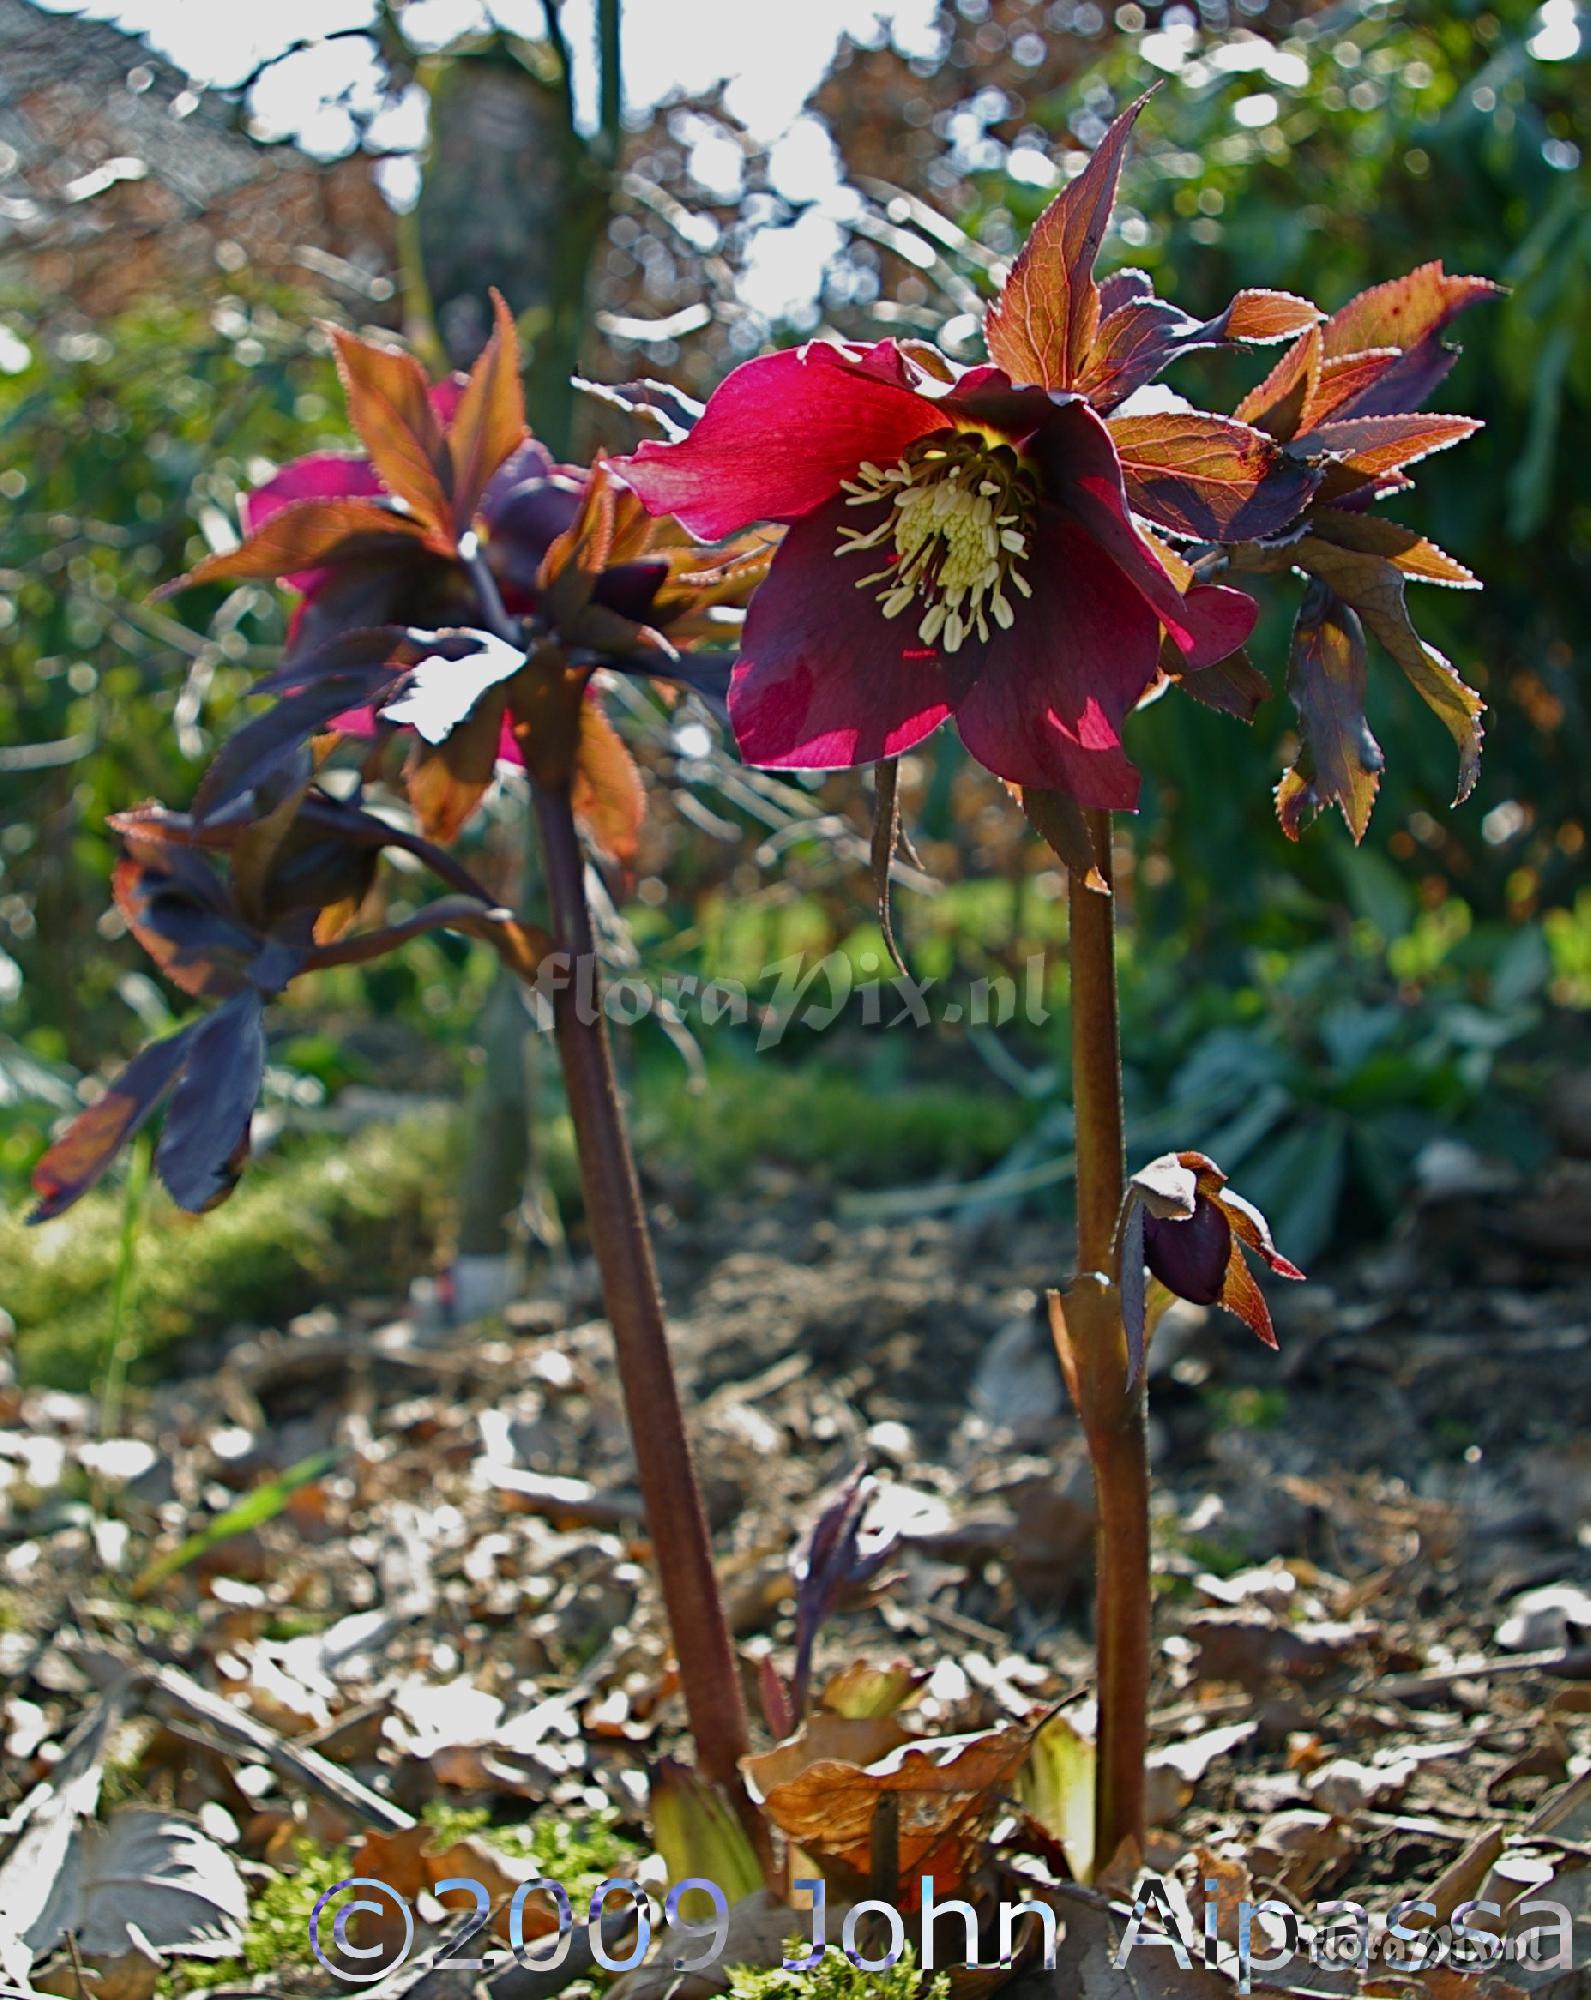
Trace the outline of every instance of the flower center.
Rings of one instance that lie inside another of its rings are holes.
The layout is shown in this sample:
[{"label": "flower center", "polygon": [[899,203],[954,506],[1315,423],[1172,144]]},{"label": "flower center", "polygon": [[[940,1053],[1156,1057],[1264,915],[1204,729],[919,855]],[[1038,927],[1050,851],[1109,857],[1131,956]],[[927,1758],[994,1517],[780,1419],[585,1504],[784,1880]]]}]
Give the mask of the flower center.
[{"label": "flower center", "polygon": [[1010,445],[992,445],[981,431],[946,436],[940,432],[914,443],[897,463],[884,469],[867,462],[843,486],[849,507],[888,505],[886,516],[869,530],[842,528],[836,552],[841,554],[893,544],[894,556],[883,569],[859,579],[856,588],[876,586],[886,618],[897,617],[916,601],[923,607],[917,630],[922,641],[954,654],[968,637],[989,638],[988,619],[1009,630],[1015,617],[1007,586],[1028,597],[1032,592],[1018,565],[1027,559],[1034,488]]}]

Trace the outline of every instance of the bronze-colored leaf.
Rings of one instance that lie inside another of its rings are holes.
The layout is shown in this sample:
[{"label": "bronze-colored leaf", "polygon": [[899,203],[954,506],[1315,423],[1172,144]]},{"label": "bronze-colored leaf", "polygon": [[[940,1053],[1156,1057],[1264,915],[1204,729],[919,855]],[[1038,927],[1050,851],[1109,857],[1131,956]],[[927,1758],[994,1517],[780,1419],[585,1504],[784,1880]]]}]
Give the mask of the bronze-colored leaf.
[{"label": "bronze-colored leaf", "polygon": [[1272,692],[1270,683],[1243,648],[1211,666],[1189,671],[1169,636],[1162,643],[1161,667],[1181,690],[1204,705],[1249,724]]},{"label": "bronze-colored leaf", "polygon": [[373,499],[302,500],[281,508],[237,547],[210,555],[181,577],[161,587],[154,595],[160,598],[205,582],[270,580],[333,563],[388,556],[401,559],[425,533],[419,522]]},{"label": "bronze-colored leaf", "polygon": [[1457,588],[1481,588],[1480,579],[1430,540],[1400,523],[1372,513],[1354,512],[1317,505],[1309,515],[1312,535],[1346,549],[1384,557],[1411,580],[1442,584]]},{"label": "bronze-colored leaf", "polygon": [[434,545],[447,550],[455,543],[450,455],[440,422],[432,406],[426,374],[416,359],[398,349],[369,342],[337,328],[332,332],[339,372],[345,388],[350,418],[384,487],[407,504]]},{"label": "bronze-colored leaf", "polygon": [[835,1866],[861,1880],[872,1872],[872,1829],[881,1801],[888,1795],[899,1803],[897,1869],[909,1906],[914,1906],[921,1878],[930,1877],[938,1893],[955,1890],[982,1856],[988,1823],[1007,1803],[1016,1776],[1026,1762],[1035,1732],[1031,1726],[1010,1724],[977,1736],[908,1744],[866,1768],[833,1759],[819,1761],[767,1793],[764,1808],[775,1825],[821,1864]]},{"label": "bronze-colored leaf", "polygon": [[547,548],[537,575],[537,589],[559,629],[565,628],[590,600],[597,581],[613,554],[618,488],[601,453],[592,465],[574,520]]},{"label": "bronze-colored leaf", "polygon": [[1299,430],[1304,410],[1316,392],[1323,359],[1323,336],[1319,326],[1310,328],[1284,353],[1267,376],[1241,399],[1234,413],[1237,418],[1282,441],[1290,440]]},{"label": "bronze-colored leaf", "polygon": [[1043,212],[1014,263],[1003,290],[985,314],[985,333],[990,356],[1015,382],[1062,390],[1073,389],[1082,373],[1100,324],[1100,295],[1092,272],[1111,214],[1124,155],[1132,128],[1151,93],[1144,93],[1114,121],[1083,170]]},{"label": "bronze-colored leaf", "polygon": [[1251,344],[1268,344],[1303,332],[1321,320],[1320,309],[1307,299],[1287,292],[1252,288],[1238,291],[1224,316],[1226,337]]},{"label": "bronze-colored leaf", "polygon": [[101,1178],[122,1146],[140,1129],[170,1091],[188,1055],[200,1022],[195,1022],[138,1053],[94,1105],[80,1113],[37,1163],[31,1181],[39,1203],[28,1219],[35,1223],[47,1221],[70,1207]]},{"label": "bronze-colored leaf", "polygon": [[622,738],[593,698],[582,702],[571,799],[573,810],[598,848],[622,864],[634,859],[646,807],[645,789],[638,767]]},{"label": "bronze-colored leaf", "polygon": [[1328,804],[1339,804],[1356,843],[1362,839],[1374,805],[1385,760],[1365,717],[1367,655],[1359,617],[1319,579],[1310,585],[1294,626],[1287,685],[1300,719],[1301,745],[1298,757],[1277,788],[1276,804],[1283,831],[1295,841],[1306,820]]},{"label": "bronze-colored leaf", "polygon": [[1296,520],[1320,480],[1319,473],[1301,460],[1286,456],[1271,437],[1247,424],[1195,411],[1181,410],[1110,419],[1108,426],[1120,460],[1129,500],[1133,509],[1170,530],[1200,540],[1240,540],[1276,534]]},{"label": "bronze-colored leaf", "polygon": [[1291,561],[1321,579],[1358,612],[1365,625],[1402,668],[1412,684],[1449,730],[1460,750],[1460,765],[1455,804],[1469,797],[1478,776],[1485,703],[1460,677],[1443,655],[1420,638],[1408,617],[1403,573],[1381,556],[1350,550],[1310,534],[1284,553]]},{"label": "bronze-colored leaf", "polygon": [[1242,291],[1214,318],[1201,324],[1166,300],[1156,298],[1149,280],[1142,273],[1128,273],[1129,285],[1101,287],[1101,309],[1104,315],[1074,387],[1102,412],[1113,408],[1185,353],[1243,342],[1266,343],[1295,335],[1323,318],[1318,308],[1306,300],[1280,292]]},{"label": "bronze-colored leaf", "polygon": [[513,315],[501,294],[493,289],[494,331],[473,367],[447,434],[452,470],[453,527],[457,533],[467,528],[491,477],[525,437],[526,421],[517,334]]},{"label": "bronze-colored leaf", "polygon": [[405,764],[404,779],[409,800],[421,830],[428,839],[451,844],[493,783],[507,699],[502,683],[488,690],[470,714],[440,743],[432,745],[416,735]]},{"label": "bronze-colored leaf", "polygon": [[821,1711],[808,1718],[797,1734],[773,1749],[745,1758],[742,1768],[762,1796],[797,1779],[815,1764],[836,1762],[862,1769],[893,1752],[912,1739],[892,1714],[849,1716]]},{"label": "bronze-colored leaf", "polygon": [[1339,455],[1343,465],[1327,474],[1326,490],[1343,485],[1345,473],[1359,474],[1356,485],[1399,469],[1465,439],[1483,426],[1481,420],[1463,416],[1415,414],[1353,417],[1314,426],[1308,435],[1310,447]]},{"label": "bronze-colored leaf", "polygon": [[1239,1243],[1234,1236],[1219,1303],[1246,1324],[1266,1346],[1274,1350],[1279,1346],[1267,1300],[1246,1261]]},{"label": "bronze-colored leaf", "polygon": [[1299,430],[1309,431],[1338,411],[1344,411],[1386,375],[1399,359],[1399,349],[1380,348],[1324,360],[1301,414]]},{"label": "bronze-colored leaf", "polygon": [[1501,295],[1505,288],[1486,278],[1445,274],[1440,259],[1358,294],[1325,323],[1324,352],[1331,357],[1377,347],[1396,347],[1406,351],[1433,334],[1465,307],[1482,299]]}]

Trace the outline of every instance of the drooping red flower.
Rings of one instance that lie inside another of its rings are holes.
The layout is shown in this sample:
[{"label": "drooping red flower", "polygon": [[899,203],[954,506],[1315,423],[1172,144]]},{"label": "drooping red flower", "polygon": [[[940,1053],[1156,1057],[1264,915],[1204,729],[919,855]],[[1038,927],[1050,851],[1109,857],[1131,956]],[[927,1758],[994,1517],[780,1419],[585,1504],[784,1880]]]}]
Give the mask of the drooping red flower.
[{"label": "drooping red flower", "polygon": [[993,364],[963,369],[923,343],[812,344],[745,363],[726,379],[683,441],[647,444],[615,466],[653,513],[671,513],[706,540],[764,521],[787,523],[787,533],[750,608],[729,700],[740,751],[757,766],[828,768],[897,757],[953,716],[966,747],[993,772],[1021,787],[1063,790],[1085,806],[1132,808],[1139,785],[1120,738],[1126,716],[1156,681],[1162,631],[1191,671],[1230,656],[1249,635],[1256,607],[1241,591],[1195,583],[1183,593],[1134,518],[1140,515],[1176,533],[1244,537],[1277,532],[1299,513],[1320,475],[1249,426],[1186,409],[1135,415],[1119,406],[1181,352],[1234,339],[1280,339],[1319,319],[1315,307],[1284,294],[1241,294],[1218,320],[1198,326],[1129,272],[1102,294],[1092,274],[1137,104],[1119,118],[1087,167],[1042,217],[986,323]]},{"label": "drooping red flower", "polygon": [[645,806],[639,773],[589,688],[592,672],[604,668],[683,684],[721,705],[729,673],[720,614],[737,609],[767,567],[766,547],[700,551],[675,522],[654,520],[600,458],[589,468],[558,463],[527,431],[513,320],[498,297],[495,332],[469,376],[431,385],[412,356],[337,332],[338,365],[363,454],[317,453],[291,463],[242,501],[242,543],[209,557],[168,590],[213,581],[279,580],[297,595],[282,667],[257,690],[285,696],[274,712],[255,718],[223,752],[227,796],[242,796],[266,771],[307,756],[310,738],[371,737],[388,727],[408,734],[407,789],[425,833],[450,841],[486,794],[498,763],[568,766],[582,820],[607,853],[627,859]]}]

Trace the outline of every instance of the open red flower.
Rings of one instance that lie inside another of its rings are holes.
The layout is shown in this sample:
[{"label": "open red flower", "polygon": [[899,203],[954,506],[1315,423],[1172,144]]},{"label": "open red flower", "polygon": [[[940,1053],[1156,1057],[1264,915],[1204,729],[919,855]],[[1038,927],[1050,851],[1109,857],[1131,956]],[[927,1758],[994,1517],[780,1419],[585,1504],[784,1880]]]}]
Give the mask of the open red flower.
[{"label": "open red flower", "polygon": [[1178,533],[1274,533],[1298,514],[1317,476],[1250,427],[1191,411],[1106,415],[1183,350],[1235,338],[1281,338],[1320,316],[1306,301],[1249,293],[1204,328],[1130,284],[1103,309],[1092,271],[1137,105],[1120,117],[1087,168],[1042,218],[987,323],[994,364],[962,369],[922,343],[814,344],[744,363],[717,389],[690,435],[673,444],[647,443],[616,467],[652,513],[674,513],[694,535],[717,539],[761,519],[789,527],[749,613],[729,703],[740,751],[757,766],[828,768],[897,757],[952,716],[971,754],[1014,785],[1063,790],[1086,806],[1132,808],[1139,782],[1120,741],[1125,717],[1156,681],[1162,630],[1191,669],[1228,657],[1249,635],[1256,607],[1237,590],[1196,584],[1183,595],[1133,518],[1140,512]]}]

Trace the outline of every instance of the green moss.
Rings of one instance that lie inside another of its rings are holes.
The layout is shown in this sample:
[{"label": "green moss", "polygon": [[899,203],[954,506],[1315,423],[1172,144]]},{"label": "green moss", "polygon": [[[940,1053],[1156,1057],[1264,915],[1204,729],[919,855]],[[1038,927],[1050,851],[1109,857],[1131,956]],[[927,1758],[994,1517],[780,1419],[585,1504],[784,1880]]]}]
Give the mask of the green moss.
[{"label": "green moss", "polygon": [[[130,1315],[137,1352],[145,1361],[174,1342],[244,1324],[268,1324],[327,1301],[402,1284],[430,1261],[452,1186],[457,1137],[450,1120],[414,1120],[368,1129],[349,1140],[305,1142],[252,1168],[231,1201],[197,1221],[163,1201],[150,1201],[143,1224]],[[121,1205],[120,1189],[96,1190],[65,1218],[31,1231],[17,1214],[0,1217],[0,1267],[7,1271],[7,1306],[15,1319],[24,1379],[77,1389],[93,1386],[103,1365]]]},{"label": "green moss", "polygon": [[269,1975],[276,1981],[298,1969],[316,1968],[309,1936],[309,1920],[321,1895],[349,1877],[353,1869],[347,1847],[321,1852],[310,1841],[300,1841],[295,1851],[299,1865],[293,1873],[279,1873],[252,1897],[241,1952],[234,1957],[215,1961],[184,1960],[176,1973],[164,1976],[161,1990],[164,1995],[245,1982],[258,1975]]},{"label": "green moss", "polygon": [[[948,1973],[938,1972],[925,1982],[918,1973],[914,1952],[908,1944],[896,1965],[885,1972],[858,1969],[837,1947],[829,1947],[818,1964],[809,1971],[733,1967],[728,1969],[728,2000],[919,2000],[946,2000],[951,1988]],[[801,1957],[809,1947],[809,1941],[796,1940],[791,1949],[791,1957]]]},{"label": "green moss", "polygon": [[[233,1198],[202,1219],[188,1217],[157,1196],[145,1207],[129,1313],[138,1374],[154,1375],[162,1349],[239,1326],[279,1324],[293,1314],[380,1288],[391,1293],[433,1262],[455,1198],[459,1121],[435,1118],[373,1127],[346,1141],[302,1140],[250,1168]],[[712,1193],[743,1188],[756,1164],[773,1161],[826,1187],[871,1187],[980,1171],[1000,1159],[1023,1133],[1031,1110],[1005,1094],[913,1080],[887,1088],[850,1073],[719,1056],[706,1092],[693,1092],[677,1064],[642,1075],[634,1089],[640,1160]],[[30,1231],[18,1213],[0,1216],[0,1256],[25,1380],[67,1388],[93,1388],[104,1369],[122,1196],[114,1185],[94,1192],[56,1223]],[[539,1137],[539,1164],[561,1205],[578,1210],[578,1180],[568,1119],[546,1120]]]},{"label": "green moss", "polygon": [[459,1808],[440,1800],[429,1803],[422,1812],[423,1821],[434,1829],[433,1847],[441,1848],[466,1837],[477,1836],[509,1858],[533,1861],[545,1876],[561,1882],[576,1904],[610,1876],[629,1875],[646,1852],[642,1846],[617,1830],[617,1814],[605,1809],[573,1820],[546,1815],[523,1824],[493,1825],[485,1808]]},{"label": "green moss", "polygon": [[983,1169],[1001,1158],[1020,1138],[1032,1113],[1011,1096],[912,1079],[885,1089],[855,1075],[815,1066],[787,1070],[765,1060],[714,1063],[706,1092],[692,1092],[682,1074],[647,1079],[636,1091],[636,1140],[641,1159],[689,1176],[711,1192],[743,1186],[748,1169],[761,1160],[820,1176],[825,1185],[873,1187]]}]

